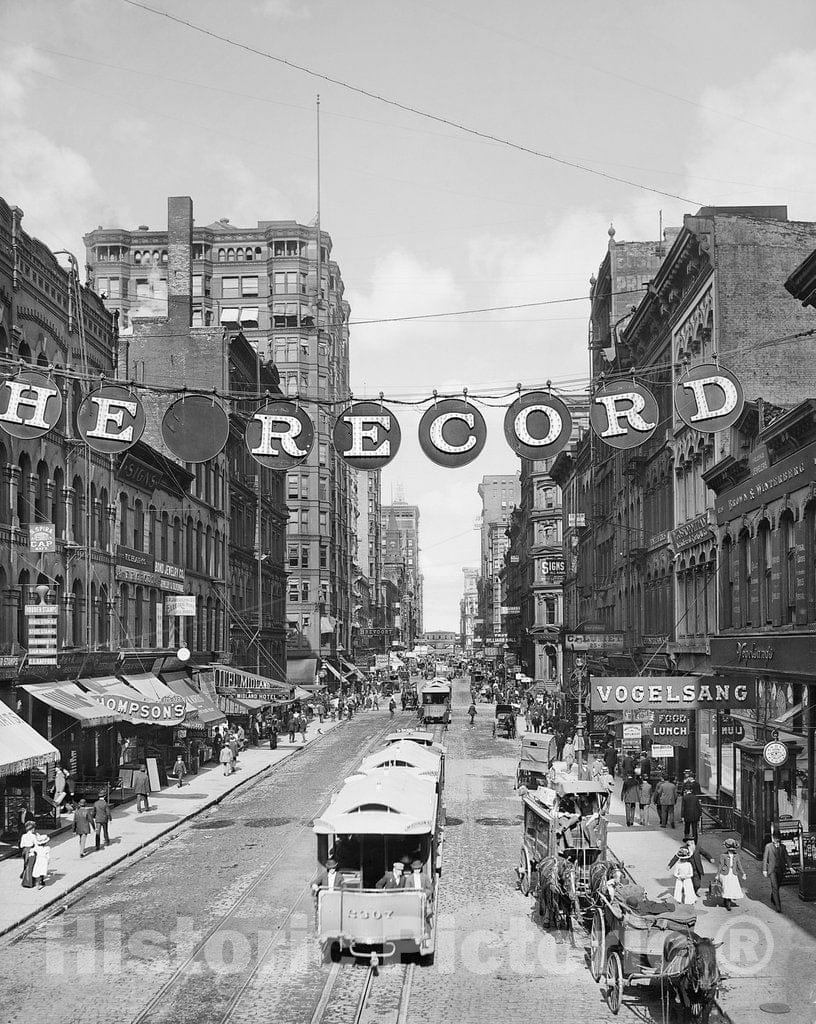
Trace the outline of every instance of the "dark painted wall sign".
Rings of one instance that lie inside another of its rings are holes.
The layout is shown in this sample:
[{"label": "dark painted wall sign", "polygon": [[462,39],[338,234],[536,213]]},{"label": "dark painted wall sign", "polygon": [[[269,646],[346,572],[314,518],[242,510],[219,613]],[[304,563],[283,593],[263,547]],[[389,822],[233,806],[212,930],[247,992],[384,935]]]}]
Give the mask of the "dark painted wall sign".
[{"label": "dark painted wall sign", "polygon": [[736,680],[711,676],[707,677],[690,676],[664,677],[593,677],[590,686],[590,709],[595,710],[619,710],[635,708],[692,710],[749,708],[756,707],[756,690],[752,680]]},{"label": "dark painted wall sign", "polygon": [[162,436],[165,443],[177,458],[186,463],[201,463],[211,460],[224,449],[229,435],[229,422],[226,412],[216,399],[200,395],[188,395],[174,402],[165,412],[162,422]]},{"label": "dark painted wall sign", "polygon": [[778,461],[767,469],[756,474],[748,480],[724,492],[715,499],[715,508],[718,524],[722,525],[781,496],[792,492],[816,479],[816,441],[792,455]]},{"label": "dark painted wall sign", "polygon": [[669,532],[669,539],[671,547],[677,552],[709,539],[713,536],[709,523],[708,511],[694,519],[677,527]]}]

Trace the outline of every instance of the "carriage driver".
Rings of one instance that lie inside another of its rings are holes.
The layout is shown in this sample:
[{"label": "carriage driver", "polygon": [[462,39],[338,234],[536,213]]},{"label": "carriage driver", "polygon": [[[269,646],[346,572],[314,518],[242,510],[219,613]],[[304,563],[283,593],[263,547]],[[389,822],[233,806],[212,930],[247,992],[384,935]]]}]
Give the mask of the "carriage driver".
[{"label": "carriage driver", "polygon": [[598,815],[593,809],[591,801],[581,794],[577,798],[572,796],[565,796],[559,803],[557,837],[561,842],[563,850],[571,847],[570,834],[581,837],[583,844],[592,846],[597,845],[596,826]]}]

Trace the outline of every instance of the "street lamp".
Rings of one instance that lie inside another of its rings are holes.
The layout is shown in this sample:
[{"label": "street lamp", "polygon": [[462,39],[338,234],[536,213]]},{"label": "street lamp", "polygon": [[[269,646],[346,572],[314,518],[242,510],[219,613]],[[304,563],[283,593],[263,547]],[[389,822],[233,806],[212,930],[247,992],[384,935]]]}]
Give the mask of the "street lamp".
[{"label": "street lamp", "polygon": [[575,676],[578,699],[578,716],[576,734],[575,748],[579,767],[583,765],[584,737],[584,713],[583,702],[584,680],[584,670],[586,666],[586,659],[579,655],[574,657]]}]

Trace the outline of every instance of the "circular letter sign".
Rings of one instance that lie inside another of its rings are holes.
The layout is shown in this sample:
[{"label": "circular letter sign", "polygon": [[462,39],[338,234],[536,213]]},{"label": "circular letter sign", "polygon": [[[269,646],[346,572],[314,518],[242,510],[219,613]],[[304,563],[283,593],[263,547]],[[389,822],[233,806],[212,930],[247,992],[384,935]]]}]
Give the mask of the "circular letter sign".
[{"label": "circular letter sign", "polygon": [[11,436],[25,440],[35,439],[44,435],[58,423],[62,410],[62,394],[54,382],[44,374],[34,370],[17,373],[13,378],[3,381],[0,385],[0,426]]},{"label": "circular letter sign", "polygon": [[298,404],[284,400],[267,402],[256,411],[246,427],[245,440],[248,451],[260,465],[273,469],[284,470],[300,464],[307,458],[314,444],[314,426],[310,417]]},{"label": "circular letter sign", "polygon": [[744,405],[744,393],[738,378],[729,370],[721,365],[706,363],[691,368],[679,379],[675,387],[675,405],[679,418],[690,427],[700,432],[713,432],[728,429],[740,418]]},{"label": "circular letter sign", "polygon": [[484,418],[475,406],[462,399],[443,399],[429,407],[420,420],[418,431],[420,445],[429,459],[438,465],[450,468],[464,467],[478,457],[485,445],[487,432]]},{"label": "circular letter sign", "polygon": [[374,470],[386,466],[396,455],[401,443],[401,430],[395,415],[382,405],[374,402],[360,402],[352,405],[339,415],[333,430],[333,443],[338,454],[352,467],[365,470]]},{"label": "circular letter sign", "polygon": [[593,430],[606,444],[619,449],[631,449],[645,442],[653,435],[659,420],[658,405],[652,393],[645,387],[629,380],[607,384],[592,398],[590,406],[590,420]]},{"label": "circular letter sign", "polygon": [[571,414],[562,400],[545,392],[532,392],[518,398],[507,410],[504,421],[505,436],[510,447],[520,457],[532,460],[556,456],[567,444],[571,435],[572,425]]},{"label": "circular letter sign", "polygon": [[180,398],[170,405],[163,416],[161,428],[163,440],[174,455],[183,462],[194,463],[206,462],[220,453],[226,445],[229,432],[229,422],[226,412],[218,402],[204,395],[191,395]]},{"label": "circular letter sign", "polygon": [[145,414],[141,403],[135,395],[122,386],[104,385],[84,397],[77,411],[77,426],[80,434],[92,450],[104,454],[118,454],[133,446],[141,437],[145,428]]}]

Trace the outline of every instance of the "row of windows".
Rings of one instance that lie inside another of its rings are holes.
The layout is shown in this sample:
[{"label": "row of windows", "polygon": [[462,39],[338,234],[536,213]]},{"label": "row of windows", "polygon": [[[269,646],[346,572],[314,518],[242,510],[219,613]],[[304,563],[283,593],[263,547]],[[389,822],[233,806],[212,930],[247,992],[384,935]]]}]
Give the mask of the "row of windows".
[{"label": "row of windows", "polygon": [[[310,546],[306,545],[288,544],[288,564],[290,568],[310,568]],[[319,549],[318,558],[319,568],[324,569],[328,568],[328,548],[326,544],[320,544]]]}]

